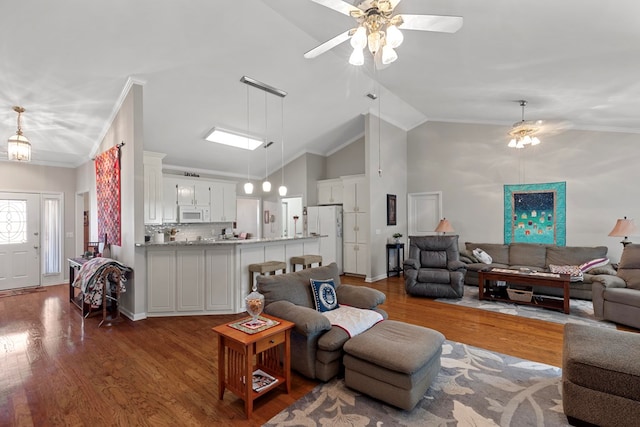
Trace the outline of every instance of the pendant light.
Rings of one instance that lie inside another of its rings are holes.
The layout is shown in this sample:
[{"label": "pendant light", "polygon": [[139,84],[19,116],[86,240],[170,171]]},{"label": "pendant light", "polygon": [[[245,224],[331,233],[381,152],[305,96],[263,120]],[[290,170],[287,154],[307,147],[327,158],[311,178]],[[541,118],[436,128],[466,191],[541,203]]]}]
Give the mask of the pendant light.
[{"label": "pendant light", "polygon": [[31,145],[28,139],[23,135],[21,127],[21,114],[25,112],[24,107],[14,106],[13,110],[18,113],[17,124],[17,131],[15,135],[11,136],[8,140],[7,150],[8,154],[8,159],[14,161],[28,162],[31,161]]},{"label": "pendant light", "polygon": [[286,196],[288,190],[285,185],[284,178],[284,98],[281,98],[281,185],[278,190],[281,197]]},{"label": "pendant light", "polygon": [[[251,151],[249,147],[250,143],[249,138],[247,138],[247,181],[244,185],[244,190],[245,194],[249,195],[253,193],[253,184],[250,180],[250,167]],[[246,86],[246,93],[247,125],[247,133],[250,134],[249,117],[249,86]]]},{"label": "pendant light", "polygon": [[[262,184],[262,188],[263,192],[268,193],[271,191],[271,184],[268,178],[269,174],[268,173],[268,149],[272,142],[264,144],[265,152],[265,179]],[[265,91],[265,140],[268,140],[268,116],[267,99],[267,95]]]}]

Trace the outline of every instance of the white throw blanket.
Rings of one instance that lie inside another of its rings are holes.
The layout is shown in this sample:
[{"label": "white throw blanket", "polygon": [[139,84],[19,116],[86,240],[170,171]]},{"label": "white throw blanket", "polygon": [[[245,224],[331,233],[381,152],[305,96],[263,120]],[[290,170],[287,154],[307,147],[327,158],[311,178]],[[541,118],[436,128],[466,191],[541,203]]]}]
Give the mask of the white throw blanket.
[{"label": "white throw blanket", "polygon": [[383,320],[383,316],[379,313],[373,310],[356,308],[348,305],[340,305],[339,307],[333,310],[321,313],[327,317],[332,325],[340,327],[348,333],[351,338],[367,330],[377,323]]}]

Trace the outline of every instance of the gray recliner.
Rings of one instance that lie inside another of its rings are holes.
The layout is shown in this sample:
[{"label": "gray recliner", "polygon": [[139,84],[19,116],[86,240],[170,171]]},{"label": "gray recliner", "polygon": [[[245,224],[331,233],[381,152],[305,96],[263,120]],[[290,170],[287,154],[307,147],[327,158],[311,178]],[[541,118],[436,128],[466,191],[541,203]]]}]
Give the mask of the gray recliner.
[{"label": "gray recliner", "polygon": [[593,276],[592,297],[595,317],[640,329],[640,244],[630,244],[624,247],[616,276],[608,275]]},{"label": "gray recliner", "polygon": [[466,271],[466,266],[459,258],[458,235],[444,235],[442,236],[409,236],[410,244],[408,258],[404,263],[405,285],[406,292],[411,295],[438,298],[462,298],[464,291],[464,278]]}]

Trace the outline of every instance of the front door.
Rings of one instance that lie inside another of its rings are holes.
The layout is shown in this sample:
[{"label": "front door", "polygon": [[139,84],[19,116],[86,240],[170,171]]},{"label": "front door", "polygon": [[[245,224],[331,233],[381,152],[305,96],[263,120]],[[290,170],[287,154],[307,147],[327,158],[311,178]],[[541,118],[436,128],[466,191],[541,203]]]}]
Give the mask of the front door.
[{"label": "front door", "polygon": [[0,290],[36,286],[40,285],[40,271],[39,226],[40,222],[39,213],[40,196],[36,194],[20,193],[0,193]]}]

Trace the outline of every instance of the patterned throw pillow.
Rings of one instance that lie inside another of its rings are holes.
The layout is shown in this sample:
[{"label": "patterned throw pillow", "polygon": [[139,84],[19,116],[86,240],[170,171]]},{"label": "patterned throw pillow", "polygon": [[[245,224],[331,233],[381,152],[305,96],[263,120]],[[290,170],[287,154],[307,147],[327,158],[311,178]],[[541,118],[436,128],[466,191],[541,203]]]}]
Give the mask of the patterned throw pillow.
[{"label": "patterned throw pillow", "polygon": [[605,266],[605,265],[609,264],[609,259],[607,258],[597,258],[580,265],[579,267],[582,272],[584,273],[588,272],[592,269]]},{"label": "patterned throw pillow", "polygon": [[575,265],[556,265],[550,264],[549,267],[551,273],[565,274],[569,274],[571,276],[570,279],[571,282],[584,281],[583,273],[579,266]]},{"label": "patterned throw pillow", "polygon": [[334,281],[333,279],[321,280],[310,279],[311,286],[316,310],[320,312],[324,312],[333,310],[339,307],[337,297]]}]

